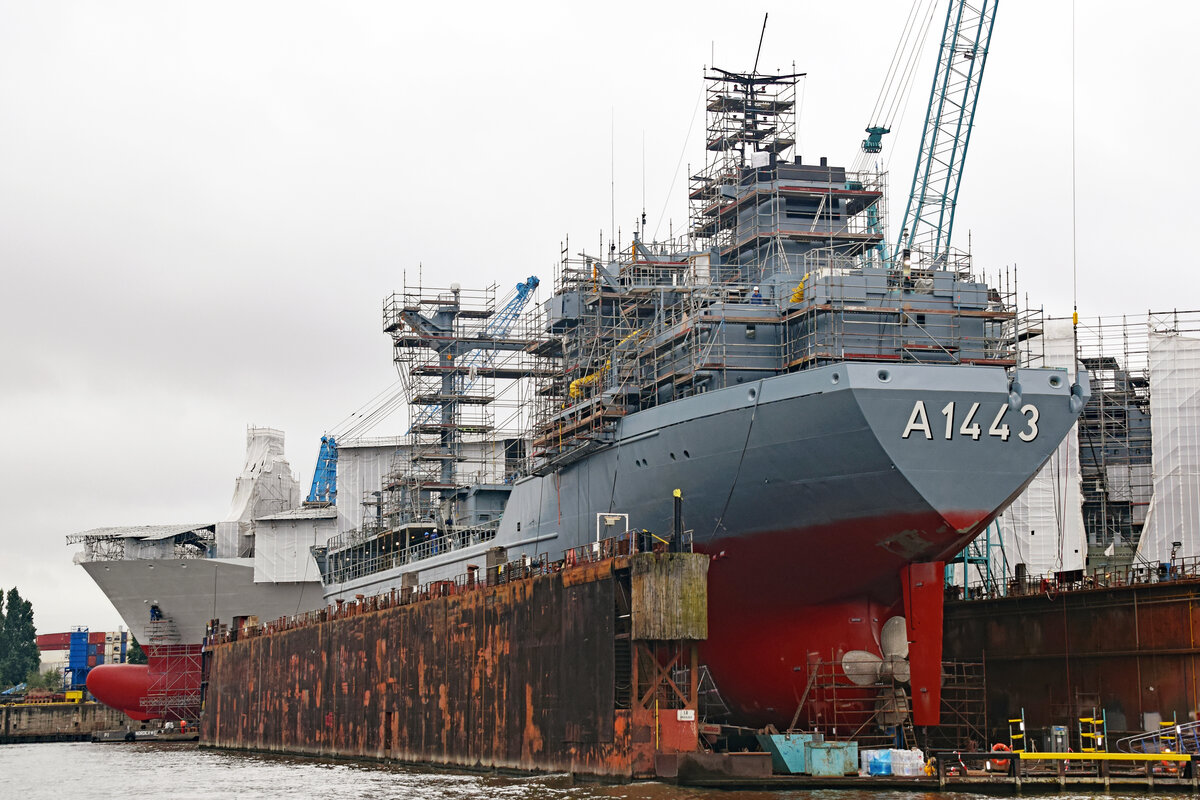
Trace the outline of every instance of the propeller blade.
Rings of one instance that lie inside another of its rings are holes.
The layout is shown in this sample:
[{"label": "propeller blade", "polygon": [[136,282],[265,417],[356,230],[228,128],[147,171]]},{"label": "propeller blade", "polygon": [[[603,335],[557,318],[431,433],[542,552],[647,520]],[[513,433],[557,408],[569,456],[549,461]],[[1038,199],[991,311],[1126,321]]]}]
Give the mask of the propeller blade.
[{"label": "propeller blade", "polygon": [[907,658],[909,653],[909,646],[907,635],[906,619],[902,616],[895,616],[888,619],[884,624],[881,631],[881,650],[884,656],[896,656],[900,658]]},{"label": "propeller blade", "polygon": [[893,690],[889,688],[880,692],[875,704],[876,720],[879,725],[893,725],[901,723],[908,715],[910,710],[907,694],[903,689],[897,688]]},{"label": "propeller blade", "polygon": [[874,684],[879,678],[881,665],[884,660],[879,656],[866,650],[854,650],[844,653],[841,663],[844,674],[857,686],[868,686]]}]

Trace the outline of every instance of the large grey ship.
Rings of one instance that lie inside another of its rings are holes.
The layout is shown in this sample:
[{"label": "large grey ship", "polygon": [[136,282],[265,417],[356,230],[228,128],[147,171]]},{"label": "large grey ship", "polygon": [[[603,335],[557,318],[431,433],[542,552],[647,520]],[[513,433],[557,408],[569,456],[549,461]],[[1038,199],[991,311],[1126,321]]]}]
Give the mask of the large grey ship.
[{"label": "large grey ship", "polygon": [[[795,724],[802,709],[807,725],[837,727],[837,686],[861,688],[855,702],[871,703],[881,679],[890,679],[894,717],[910,704],[917,725],[936,721],[940,688],[943,561],[959,552],[1017,496],[1063,440],[1090,396],[1086,370],[1040,368],[1023,355],[1021,344],[1040,332],[1018,316],[1013,292],[982,281],[968,256],[950,247],[954,209],[994,12],[993,6],[948,19],[921,147],[899,237],[887,241],[886,176],[863,159],[855,170],[803,158],[795,149],[796,75],[708,71],[706,161],[691,177],[689,229],[666,242],[647,235],[644,213],[631,235],[601,239],[595,251],[564,246],[548,300],[532,303],[541,281],[530,276],[506,300],[490,289],[409,285],[383,302],[383,329],[391,338],[410,409],[410,428],[378,483],[338,475],[336,486],[318,474],[309,504],[236,525],[168,532],[180,573],[200,574],[183,556],[254,558],[253,583],[292,582],[298,613],[310,608],[310,564],[319,571],[321,602],[344,603],[382,593],[451,592],[510,568],[566,569],[580,553],[685,547],[709,554],[708,636],[700,655],[725,702],[743,724]],[[144,708],[153,676],[109,673],[127,708]],[[159,609],[172,621],[194,611],[183,596]],[[871,125],[862,151],[877,154],[884,127]],[[84,535],[87,552],[100,553],[108,539]],[[111,573],[100,565],[90,569],[99,582]],[[138,593],[130,591],[127,604],[136,615]]]},{"label": "large grey ship", "polygon": [[[908,614],[906,640],[927,654],[940,651],[940,572],[910,570],[957,554],[1017,496],[1066,435],[1089,396],[1086,374],[1024,366],[1017,343],[1037,331],[1020,326],[1013,299],[975,277],[969,257],[948,247],[949,223],[919,237],[928,210],[910,200],[904,235],[893,249],[884,241],[885,175],[804,160],[794,152],[795,76],[709,72],[707,162],[691,180],[691,229],[676,241],[648,242],[642,222],[628,242],[610,242],[604,254],[565,251],[548,301],[518,315],[538,279],[521,283],[507,305],[488,292],[411,285],[385,301],[383,318],[413,409],[408,441],[379,491],[367,494],[364,524],[315,550],[329,602],[456,579],[512,561],[545,562],[613,538],[678,544],[677,495],[692,547],[710,554],[710,636],[701,655],[728,703],[747,721],[787,722],[819,661],[839,664],[849,678],[898,653],[885,644],[887,621]],[[936,576],[937,609],[921,613],[931,589],[919,575]]]}]

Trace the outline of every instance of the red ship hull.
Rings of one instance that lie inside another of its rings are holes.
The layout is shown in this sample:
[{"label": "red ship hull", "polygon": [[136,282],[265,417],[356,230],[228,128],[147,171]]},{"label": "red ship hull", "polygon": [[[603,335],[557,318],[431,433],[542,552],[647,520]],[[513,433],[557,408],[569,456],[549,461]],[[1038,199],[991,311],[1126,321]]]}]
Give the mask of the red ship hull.
[{"label": "red ship hull", "polygon": [[[703,547],[712,557],[709,573],[709,637],[701,646],[701,661],[707,665],[722,697],[740,724],[788,726],[795,714],[817,663],[834,664],[834,672],[853,695],[852,685],[840,671],[841,658],[852,649],[881,654],[880,630],[891,616],[907,618],[915,694],[922,673],[932,685],[925,690],[936,690],[937,678],[924,670],[940,669],[942,578],[940,560],[959,552],[993,517],[993,512],[964,512],[854,521],[827,528],[785,531],[720,540]],[[830,724],[829,703],[810,693],[799,720],[808,725]],[[906,592],[905,574],[917,568],[919,588]],[[936,701],[931,710],[918,714],[920,724],[936,724]],[[914,698],[914,711],[920,708],[922,697]]]}]

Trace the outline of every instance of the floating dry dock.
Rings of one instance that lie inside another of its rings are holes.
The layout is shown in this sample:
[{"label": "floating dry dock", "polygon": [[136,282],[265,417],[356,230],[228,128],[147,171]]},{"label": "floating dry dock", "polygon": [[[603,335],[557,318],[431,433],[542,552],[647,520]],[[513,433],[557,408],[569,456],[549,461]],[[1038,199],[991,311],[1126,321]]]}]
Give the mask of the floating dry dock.
[{"label": "floating dry dock", "polygon": [[570,552],[564,562],[516,562],[472,572],[460,579],[405,589],[292,620],[227,633],[211,640],[201,746],[488,768],[569,772],[624,779],[655,776],[655,757],[698,750],[696,642],[707,636],[707,555],[685,553],[629,553],[631,542],[610,540]]},{"label": "floating dry dock", "polygon": [[1200,706],[1200,614],[1200,563],[1195,559],[1178,559],[1159,568],[1068,575],[1065,581],[1011,581],[1006,597],[947,603],[945,615],[945,658],[986,660],[988,728],[998,735],[1007,728],[1008,720],[1022,715],[1031,727],[1067,724],[1074,730],[1076,719],[1104,714],[1109,740],[1189,720],[1189,713]]},{"label": "floating dry dock", "polygon": [[683,784],[728,789],[811,789],[834,788],[927,792],[942,791],[996,794],[1022,794],[1073,791],[1140,791],[1200,793],[1195,767],[1189,754],[1086,753],[1020,753],[998,760],[996,752],[954,753],[938,753],[934,774],[926,777],[878,776],[815,777],[804,775],[759,777],[706,775],[694,780],[682,773],[678,782]]}]

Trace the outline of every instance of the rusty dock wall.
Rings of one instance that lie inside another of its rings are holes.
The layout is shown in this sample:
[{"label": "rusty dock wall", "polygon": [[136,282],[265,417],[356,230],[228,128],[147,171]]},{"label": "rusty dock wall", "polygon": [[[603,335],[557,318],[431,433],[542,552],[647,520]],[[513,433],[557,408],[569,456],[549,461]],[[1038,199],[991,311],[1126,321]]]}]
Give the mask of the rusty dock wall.
[{"label": "rusty dock wall", "polygon": [[31,742],[87,740],[94,732],[128,727],[129,719],[122,712],[94,702],[81,703],[60,702],[40,704],[0,704],[0,744]]},{"label": "rusty dock wall", "polygon": [[1048,590],[1020,596],[947,603],[945,611],[945,658],[983,660],[986,668],[988,727],[998,735],[1007,736],[1008,720],[1019,717],[1023,707],[1027,724],[1035,729],[1062,724],[1073,730],[1079,718],[1105,711],[1110,739],[1119,733],[1157,728],[1159,720],[1185,722],[1200,706],[1200,580],[1194,578],[1060,591]]},{"label": "rusty dock wall", "polygon": [[707,635],[706,555],[651,553],[587,560],[590,551],[533,575],[496,584],[440,582],[408,596],[389,595],[321,612],[302,622],[277,623],[210,647],[201,746],[484,768],[570,772],[618,778],[653,776],[655,753],[691,752],[697,743],[695,641]]}]

